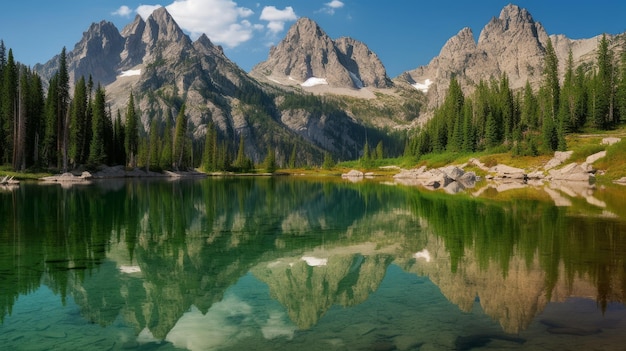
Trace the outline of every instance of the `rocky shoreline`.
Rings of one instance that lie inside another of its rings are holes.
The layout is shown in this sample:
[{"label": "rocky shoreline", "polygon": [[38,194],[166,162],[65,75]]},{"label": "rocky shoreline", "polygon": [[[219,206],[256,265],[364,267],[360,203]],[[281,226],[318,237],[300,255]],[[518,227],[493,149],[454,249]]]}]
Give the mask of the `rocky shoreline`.
[{"label": "rocky shoreline", "polygon": [[93,173],[87,171],[83,171],[79,174],[75,172],[67,172],[57,175],[40,178],[41,183],[83,184],[87,184],[94,180],[109,179],[134,178],[167,178],[171,179],[188,178],[199,178],[206,177],[208,174],[195,171],[179,171],[175,172],[171,171],[156,172],[143,170],[138,168],[128,170],[123,166],[116,166],[112,167],[102,167],[97,171]]},{"label": "rocky shoreline", "polygon": [[[413,169],[402,169],[393,177],[396,183],[411,186],[420,186],[430,190],[442,189],[449,193],[456,193],[473,188],[483,179],[473,171],[464,171],[467,166],[477,167],[486,174],[484,178],[489,181],[500,183],[511,183],[540,185],[546,182],[551,183],[576,183],[575,187],[593,187],[595,182],[595,176],[598,171],[592,164],[606,156],[606,150],[588,156],[583,163],[572,162],[562,166],[572,156],[573,151],[560,152],[558,150],[550,160],[538,169],[528,170],[501,164],[489,167],[474,157],[466,163],[461,165],[450,165],[443,167],[429,169],[425,166]],[[350,172],[342,174],[343,178],[355,181],[365,178],[369,175],[352,169]],[[620,138],[606,138],[602,140],[602,145],[611,145],[620,141]],[[617,184],[626,185],[626,177],[613,182]]]}]

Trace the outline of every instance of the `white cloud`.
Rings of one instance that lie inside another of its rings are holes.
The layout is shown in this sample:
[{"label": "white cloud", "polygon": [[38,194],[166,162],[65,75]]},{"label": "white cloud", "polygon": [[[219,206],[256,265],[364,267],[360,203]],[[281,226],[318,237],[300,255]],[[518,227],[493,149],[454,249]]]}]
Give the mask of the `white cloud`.
[{"label": "white cloud", "polygon": [[342,8],[344,5],[344,3],[338,0],[334,0],[330,2],[325,4],[328,7],[335,9]]},{"label": "white cloud", "polygon": [[159,8],[163,6],[159,5],[140,5],[136,10],[136,11],[144,20],[151,15],[153,11]]},{"label": "white cloud", "polygon": [[234,1],[228,0],[177,0],[166,7],[168,11],[182,28],[190,33],[192,39],[199,37],[202,33],[206,34],[213,42],[226,45],[228,47],[234,47],[252,38],[255,29],[253,25],[245,19],[251,16],[254,12],[250,9],[243,7],[239,7]]},{"label": "white cloud", "polygon": [[[246,19],[254,14],[253,10],[239,6],[233,0],[175,0],[165,7],[181,28],[188,33],[194,40],[204,33],[215,43],[224,45],[228,47],[235,47],[251,39],[255,31],[262,27],[257,24],[253,24]],[[151,15],[153,11],[163,6],[158,5],[141,5],[135,10],[144,20]],[[123,6],[115,13],[121,15]]]},{"label": "white cloud", "polygon": [[280,10],[273,6],[267,6],[263,8],[260,18],[261,20],[268,21],[267,27],[272,34],[276,34],[284,30],[285,23],[289,21],[293,21],[297,20],[297,16],[295,12],[291,6],[286,7],[284,10]]},{"label": "white cloud", "polygon": [[336,10],[342,8],[345,4],[341,1],[337,0],[333,0],[329,2],[324,4],[324,7],[318,12],[323,12],[328,14],[330,15],[334,15],[335,11]]},{"label": "white cloud", "polygon": [[110,14],[123,17],[129,17],[133,12],[134,11],[127,6],[125,5],[121,5],[120,8]]}]

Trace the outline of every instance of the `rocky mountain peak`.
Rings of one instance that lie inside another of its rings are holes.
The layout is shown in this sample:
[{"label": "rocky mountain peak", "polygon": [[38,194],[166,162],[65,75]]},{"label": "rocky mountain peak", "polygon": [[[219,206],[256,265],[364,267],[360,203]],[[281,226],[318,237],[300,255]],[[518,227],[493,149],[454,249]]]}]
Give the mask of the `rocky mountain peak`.
[{"label": "rocky mountain peak", "polygon": [[441,102],[447,88],[451,76],[456,76],[462,86],[471,90],[474,85],[481,80],[487,81],[492,78],[498,79],[502,74],[507,74],[512,89],[521,88],[528,80],[532,83],[540,81],[548,35],[542,25],[534,20],[532,16],[527,10],[511,4],[501,10],[499,17],[493,17],[484,27],[480,33],[479,40],[475,42],[472,30],[466,27],[446,42],[439,55],[427,65],[402,74],[401,78],[421,90],[426,81],[436,89],[426,90],[430,97],[430,103],[435,105]]},{"label": "rocky mountain peak", "polygon": [[149,43],[155,43],[160,40],[167,42],[171,42],[184,41],[189,43],[189,38],[184,33],[169,13],[165,7],[160,7],[153,12],[146,20],[146,27],[147,29],[144,33],[144,40]]},{"label": "rocky mountain peak", "polygon": [[500,14],[499,19],[505,23],[509,24],[510,23],[534,23],[533,19],[529,12],[525,9],[513,4],[509,4],[503,8]]},{"label": "rocky mountain peak", "polygon": [[335,41],[330,38],[316,22],[308,18],[300,18],[288,31],[284,39],[277,45],[270,50],[268,60],[259,64],[252,69],[251,75],[258,78],[285,85],[294,85],[299,84],[306,87],[313,85],[328,85],[334,88],[354,88],[359,89],[367,86],[380,87],[390,87],[391,82],[381,61],[365,44],[351,38],[341,38]]},{"label": "rocky mountain peak", "polygon": [[473,32],[470,27],[465,27],[454,36],[449,39],[445,44],[440,52],[439,56],[450,56],[448,57],[463,55],[467,53],[475,51],[477,46],[474,37]]},{"label": "rocky mountain peak", "polygon": [[[124,45],[124,38],[120,35],[118,30],[113,23],[106,21],[92,24],[72,50],[66,53],[67,57],[68,69],[70,76],[70,82],[72,83],[81,76],[87,77],[91,75],[95,82],[110,83],[115,76],[116,68],[120,60],[119,53],[122,49]],[[38,64],[34,66],[34,70],[47,80],[58,70],[59,55],[57,55],[45,64]]]}]

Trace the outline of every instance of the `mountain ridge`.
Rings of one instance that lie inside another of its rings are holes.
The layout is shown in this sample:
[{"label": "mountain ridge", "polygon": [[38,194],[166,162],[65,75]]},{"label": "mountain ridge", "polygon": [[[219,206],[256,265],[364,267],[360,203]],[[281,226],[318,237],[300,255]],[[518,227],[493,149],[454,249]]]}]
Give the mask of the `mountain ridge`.
[{"label": "mountain ridge", "polygon": [[[95,82],[105,85],[111,111],[124,110],[130,93],[134,94],[145,134],[154,118],[171,121],[185,103],[194,140],[201,141],[210,122],[216,126],[221,139],[235,147],[240,137],[244,138],[246,154],[257,163],[267,155],[269,145],[276,149],[281,164],[285,162],[287,153],[298,145],[299,158],[308,164],[319,162],[326,151],[341,160],[358,158],[366,142],[373,144],[384,139],[382,129],[407,129],[427,118],[429,109],[421,109],[423,99],[431,109],[442,102],[451,76],[458,77],[463,90],[470,90],[480,80],[487,80],[507,74],[513,89],[521,88],[527,80],[536,87],[541,82],[546,41],[553,40],[562,71],[568,51],[572,49],[576,63],[593,61],[594,38],[574,40],[562,35],[549,36],[544,27],[526,10],[510,3],[484,26],[477,41],[472,29],[466,26],[444,44],[439,54],[428,63],[390,79],[379,57],[362,42],[346,36],[332,40],[316,22],[308,18],[301,18],[290,28],[282,41],[270,49],[268,59],[246,72],[228,58],[221,47],[213,44],[205,34],[193,41],[181,29],[165,8],[156,9],[147,19],[137,16],[120,31],[110,22],[93,23],[67,57],[71,83],[81,76],[92,76]],[[45,79],[50,78],[58,67],[58,55],[48,61],[33,68]],[[332,108],[314,108],[310,102],[302,103],[310,94],[326,96],[317,103],[324,101],[334,104]],[[377,106],[376,116],[365,121],[362,97],[370,100],[365,106]],[[301,103],[284,105],[285,96],[301,96]],[[390,100],[399,108],[388,109]],[[358,98],[350,100],[343,95]]]},{"label": "mountain ridge", "polygon": [[289,86],[299,85],[305,87],[322,84],[337,88],[360,89],[364,87],[387,88],[392,86],[383,64],[375,53],[370,50],[363,42],[347,37],[343,37],[336,40],[331,39],[316,22],[303,16],[288,31],[283,40],[277,45],[270,49],[268,59],[254,66],[250,72],[251,76],[258,79]]}]

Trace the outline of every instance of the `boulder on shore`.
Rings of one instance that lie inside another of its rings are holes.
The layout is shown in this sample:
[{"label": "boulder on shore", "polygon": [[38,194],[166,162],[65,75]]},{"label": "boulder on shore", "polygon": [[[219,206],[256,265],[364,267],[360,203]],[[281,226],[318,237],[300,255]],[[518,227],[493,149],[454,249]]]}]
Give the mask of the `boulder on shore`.
[{"label": "boulder on shore", "polygon": [[571,163],[566,166],[560,169],[550,170],[549,175],[550,180],[574,181],[589,182],[594,182],[595,176],[589,170],[586,164],[580,165],[576,163]]},{"label": "boulder on shore", "polygon": [[518,168],[509,166],[507,165],[499,164],[489,169],[490,173],[496,173],[494,179],[511,179],[522,180],[526,179],[526,174],[525,170]]},{"label": "boulder on shore", "polygon": [[407,185],[420,185],[430,189],[438,189],[443,188],[450,192],[457,192],[466,188],[472,188],[480,178],[473,172],[465,172],[462,168],[455,166],[450,166],[433,169],[428,169],[424,166],[416,169],[404,170],[394,176],[396,182]]}]

